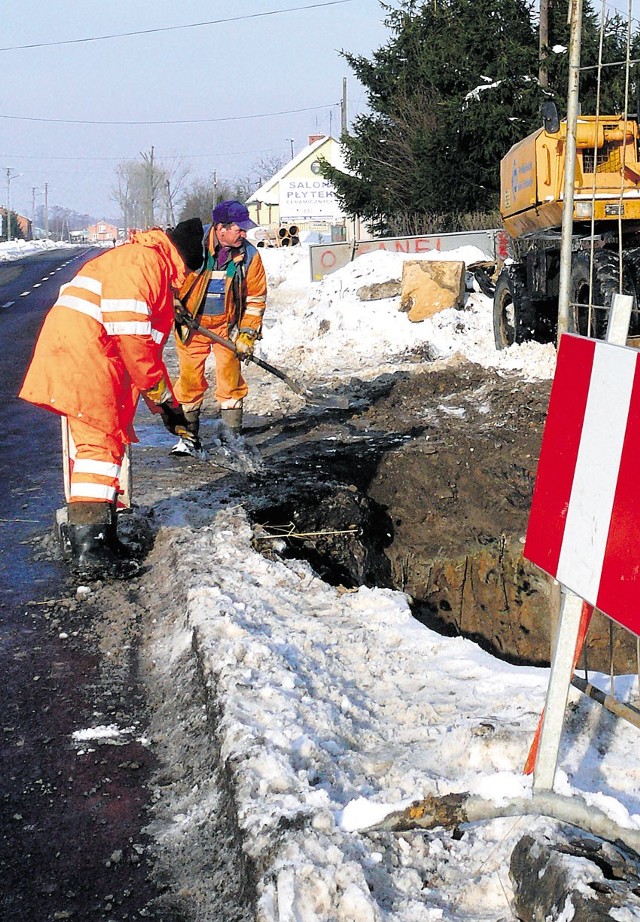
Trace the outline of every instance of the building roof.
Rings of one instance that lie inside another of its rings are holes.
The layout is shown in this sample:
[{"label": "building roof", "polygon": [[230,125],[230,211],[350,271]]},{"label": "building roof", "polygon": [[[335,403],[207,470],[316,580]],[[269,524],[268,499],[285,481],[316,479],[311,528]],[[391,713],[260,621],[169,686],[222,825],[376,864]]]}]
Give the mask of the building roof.
[{"label": "building roof", "polygon": [[247,204],[258,202],[266,204],[277,205],[279,201],[279,182],[317,151],[329,143],[337,148],[335,158],[326,158],[339,168],[344,170],[341,147],[338,140],[330,136],[323,136],[305,147],[247,199]]}]

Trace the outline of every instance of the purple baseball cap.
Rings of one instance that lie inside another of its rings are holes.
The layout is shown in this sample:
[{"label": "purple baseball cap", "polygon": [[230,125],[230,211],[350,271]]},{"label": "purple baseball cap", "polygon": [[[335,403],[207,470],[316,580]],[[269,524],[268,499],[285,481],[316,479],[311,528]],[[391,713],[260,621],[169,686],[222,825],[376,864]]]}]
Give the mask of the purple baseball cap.
[{"label": "purple baseball cap", "polygon": [[245,205],[237,201],[230,200],[218,203],[214,208],[212,214],[213,225],[222,224],[236,224],[242,229],[246,231],[257,226],[250,218],[248,210]]}]

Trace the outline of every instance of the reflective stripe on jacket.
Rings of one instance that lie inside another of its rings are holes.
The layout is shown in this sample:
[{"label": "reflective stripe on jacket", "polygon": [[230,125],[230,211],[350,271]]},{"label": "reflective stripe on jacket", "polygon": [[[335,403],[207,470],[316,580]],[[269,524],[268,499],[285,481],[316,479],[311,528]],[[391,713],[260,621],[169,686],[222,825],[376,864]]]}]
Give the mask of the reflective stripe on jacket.
[{"label": "reflective stripe on jacket", "polygon": [[185,277],[184,263],[164,231],[154,230],[133,235],[132,242],[109,250],[85,264],[71,282],[62,286],[57,300],[45,319],[19,397],[63,415],[77,418],[102,431],[118,435],[126,441],[135,440],[132,424],[139,393],[150,389],[168,374],[162,358],[162,350],[173,324],[173,289],[179,288]]}]

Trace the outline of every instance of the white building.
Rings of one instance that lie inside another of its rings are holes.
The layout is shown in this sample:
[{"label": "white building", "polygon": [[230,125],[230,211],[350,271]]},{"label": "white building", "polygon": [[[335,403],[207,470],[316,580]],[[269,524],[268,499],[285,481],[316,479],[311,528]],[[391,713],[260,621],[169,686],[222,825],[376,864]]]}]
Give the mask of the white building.
[{"label": "white building", "polygon": [[332,184],[320,174],[319,159],[323,159],[340,170],[345,170],[340,143],[336,139],[323,135],[310,137],[308,145],[256,191],[246,202],[251,218],[261,227],[280,227],[284,225],[294,225],[301,231],[311,231],[327,237],[327,241],[345,239],[348,234],[348,220],[341,209]]}]

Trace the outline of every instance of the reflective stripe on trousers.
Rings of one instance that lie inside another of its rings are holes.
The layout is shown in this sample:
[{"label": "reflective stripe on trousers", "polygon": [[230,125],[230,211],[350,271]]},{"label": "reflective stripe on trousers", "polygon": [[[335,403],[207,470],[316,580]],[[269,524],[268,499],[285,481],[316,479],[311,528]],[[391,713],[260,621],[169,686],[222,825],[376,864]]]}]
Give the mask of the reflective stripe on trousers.
[{"label": "reflective stripe on trousers", "polygon": [[75,448],[75,456],[71,473],[69,502],[97,502],[114,503],[119,489],[119,477],[126,444],[111,434],[103,432],[73,417],[69,417],[68,421]]}]

